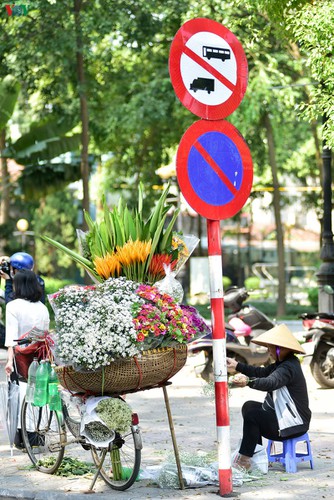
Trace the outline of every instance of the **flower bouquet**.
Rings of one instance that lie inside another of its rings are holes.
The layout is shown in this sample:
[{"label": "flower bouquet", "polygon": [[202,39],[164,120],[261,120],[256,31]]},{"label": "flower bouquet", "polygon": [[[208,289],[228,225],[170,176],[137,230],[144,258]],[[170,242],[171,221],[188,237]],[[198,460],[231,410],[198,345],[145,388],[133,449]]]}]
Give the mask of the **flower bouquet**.
[{"label": "flower bouquet", "polygon": [[100,221],[93,221],[88,213],[84,212],[85,219],[88,227],[88,232],[78,231],[81,253],[74,252],[63,245],[46,236],[41,236],[44,240],[66,253],[78,263],[83,266],[95,282],[102,282],[111,277],[116,278],[123,276],[136,282],[153,284],[165,276],[164,265],[169,266],[176,274],[187,260],[198,243],[199,239],[191,235],[184,236],[174,231],[174,227],[179,210],[175,211],[169,223],[165,228],[167,215],[171,207],[167,202],[169,186],[163,193],[147,219],[143,216],[143,195],[142,186],[139,184],[137,209],[133,211],[129,210],[121,197],[117,206],[110,211],[103,199],[103,216]]},{"label": "flower bouquet", "polygon": [[187,356],[187,343],[210,332],[208,327],[195,308],[178,304],[169,294],[161,293],[152,285],[140,284],[122,277],[108,279],[102,283],[86,287],[77,285],[64,288],[48,297],[55,312],[56,331],[53,337],[53,353],[56,363],[61,366],[57,371],[61,384],[66,388],[74,392],[89,392],[95,394],[113,395],[154,386],[165,382],[184,366]]},{"label": "flower bouquet", "polygon": [[104,282],[93,286],[69,286],[48,297],[55,312],[56,330],[54,337],[53,353],[58,364],[70,365],[81,371],[98,370],[118,359],[130,357],[151,349],[176,346],[187,343],[210,332],[208,327],[195,308],[177,304],[170,295],[159,292],[154,286],[136,283],[122,278],[110,278]]},{"label": "flower bouquet", "polygon": [[[171,207],[167,203],[168,187],[164,192],[148,218],[143,217],[143,187],[139,186],[138,206],[136,210],[130,211],[122,200],[110,211],[103,200],[103,216],[100,221],[94,221],[85,213],[88,229],[86,233],[79,233],[81,255],[44,236],[45,240],[68,254],[86,269],[96,284],[87,287],[77,286],[66,287],[48,298],[55,312],[56,326],[54,353],[56,362],[64,367],[58,374],[64,387],[78,392],[89,391],[94,394],[118,394],[164,383],[185,365],[187,354],[187,343],[208,333],[208,328],[195,309],[178,304],[173,295],[175,275],[185,263],[198,242],[198,238],[183,236],[173,230],[178,211],[174,212],[170,222],[166,222],[167,213]],[[171,285],[158,288],[164,278]]]}]

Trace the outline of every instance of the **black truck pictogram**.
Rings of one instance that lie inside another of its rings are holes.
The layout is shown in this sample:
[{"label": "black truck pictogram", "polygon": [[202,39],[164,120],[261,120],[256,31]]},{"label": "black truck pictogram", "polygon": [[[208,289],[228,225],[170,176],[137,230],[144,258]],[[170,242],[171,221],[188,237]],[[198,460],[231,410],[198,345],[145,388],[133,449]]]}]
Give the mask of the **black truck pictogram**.
[{"label": "black truck pictogram", "polygon": [[205,57],[210,60],[212,58],[221,59],[223,62],[228,59],[231,59],[231,53],[230,49],[221,48],[217,47],[204,46],[203,45],[202,50],[203,57]]},{"label": "black truck pictogram", "polygon": [[193,81],[190,85],[190,90],[192,90],[195,92],[198,90],[204,90],[208,92],[208,94],[209,94],[214,91],[215,84],[215,80],[214,79],[204,78],[197,78],[193,80]]}]

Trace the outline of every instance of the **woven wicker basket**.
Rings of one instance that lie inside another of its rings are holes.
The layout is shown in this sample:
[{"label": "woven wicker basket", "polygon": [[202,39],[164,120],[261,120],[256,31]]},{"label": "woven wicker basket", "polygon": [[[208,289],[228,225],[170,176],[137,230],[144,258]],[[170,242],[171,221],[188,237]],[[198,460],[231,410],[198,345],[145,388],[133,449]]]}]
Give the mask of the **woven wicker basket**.
[{"label": "woven wicker basket", "polygon": [[141,355],[114,361],[112,364],[105,367],[101,371],[83,372],[75,371],[71,366],[61,366],[55,368],[61,385],[72,393],[87,393],[97,395],[109,395],[122,394],[146,389],[164,384],[184,366],[187,358],[187,345],[182,345],[175,347],[169,347],[156,349],[142,352]]}]

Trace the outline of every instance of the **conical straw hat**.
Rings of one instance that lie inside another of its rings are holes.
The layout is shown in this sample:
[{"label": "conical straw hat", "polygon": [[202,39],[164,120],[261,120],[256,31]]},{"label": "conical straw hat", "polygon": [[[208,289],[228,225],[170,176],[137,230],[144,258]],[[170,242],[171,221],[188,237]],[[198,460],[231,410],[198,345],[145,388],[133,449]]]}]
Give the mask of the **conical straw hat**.
[{"label": "conical straw hat", "polygon": [[280,324],[260,335],[251,341],[256,344],[265,346],[269,344],[270,345],[287,348],[295,352],[305,354],[305,352],[298,341],[291,332],[285,324]]}]

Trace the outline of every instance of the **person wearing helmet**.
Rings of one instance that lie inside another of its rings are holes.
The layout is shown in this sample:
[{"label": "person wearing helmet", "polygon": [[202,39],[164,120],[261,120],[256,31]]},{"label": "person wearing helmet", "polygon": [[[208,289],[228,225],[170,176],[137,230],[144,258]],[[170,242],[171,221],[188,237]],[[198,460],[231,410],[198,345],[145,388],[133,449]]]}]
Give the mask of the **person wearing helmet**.
[{"label": "person wearing helmet", "polygon": [[[29,254],[24,252],[15,252],[9,259],[9,273],[4,271],[3,272],[3,267],[0,267],[0,278],[5,279],[5,300],[6,304],[11,301],[15,298],[13,290],[13,279],[16,273],[21,270],[25,269],[26,270],[32,271],[34,266],[34,261],[33,257]],[[45,303],[44,292],[44,280],[40,276],[36,275],[39,283],[41,285],[43,293],[42,296],[42,302]]]},{"label": "person wearing helmet", "polygon": [[262,444],[262,437],[275,441],[279,441],[300,436],[308,431],[311,418],[306,381],[299,360],[294,354],[298,353],[305,354],[304,350],[286,325],[280,324],[260,335],[251,341],[256,344],[267,347],[275,362],[265,367],[255,367],[238,362],[231,358],[227,358],[227,368],[241,372],[233,377],[233,384],[238,387],[248,386],[254,389],[267,392],[264,402],[254,401],[246,401],[242,407],[243,425],[243,435],[238,453],[233,465],[247,470],[251,469],[253,456],[257,444]]}]

